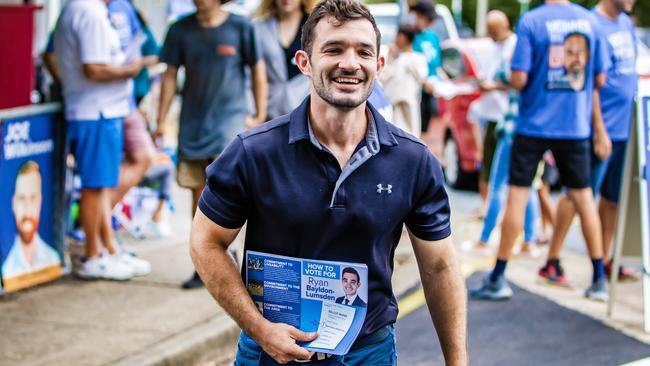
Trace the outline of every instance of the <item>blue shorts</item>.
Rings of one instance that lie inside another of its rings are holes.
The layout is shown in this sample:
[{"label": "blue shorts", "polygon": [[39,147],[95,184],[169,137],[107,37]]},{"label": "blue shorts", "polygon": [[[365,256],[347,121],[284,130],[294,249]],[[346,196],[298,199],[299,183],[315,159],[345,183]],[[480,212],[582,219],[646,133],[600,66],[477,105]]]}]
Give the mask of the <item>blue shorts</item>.
[{"label": "blue shorts", "polygon": [[605,160],[599,160],[596,156],[592,156],[592,178],[591,185],[595,196],[599,194],[603,198],[614,203],[618,203],[620,192],[623,168],[625,163],[625,156],[627,141],[616,141],[612,143],[612,152],[609,158]]},{"label": "blue shorts", "polygon": [[82,188],[111,188],[117,186],[123,146],[123,118],[104,119],[103,117],[99,120],[79,121],[67,121],[67,133],[71,146],[71,150],[75,157],[76,167],[81,179]]},{"label": "blue shorts", "polygon": [[[342,356],[335,356],[317,361],[312,361],[307,363],[291,362],[285,365],[296,366],[315,365],[322,366],[397,366],[397,358],[394,333],[394,326],[388,326],[389,334],[383,341],[353,350]],[[264,352],[255,342],[242,332],[240,336],[237,354],[233,366],[273,366],[280,365]]]}]

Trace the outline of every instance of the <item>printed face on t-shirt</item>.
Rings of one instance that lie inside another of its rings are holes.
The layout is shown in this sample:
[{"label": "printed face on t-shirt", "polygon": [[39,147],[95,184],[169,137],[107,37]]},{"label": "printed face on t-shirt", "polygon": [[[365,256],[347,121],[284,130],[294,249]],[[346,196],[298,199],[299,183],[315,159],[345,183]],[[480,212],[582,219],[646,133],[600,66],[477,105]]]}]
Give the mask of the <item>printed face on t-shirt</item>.
[{"label": "printed face on t-shirt", "polygon": [[584,87],[585,77],[585,69],[589,59],[589,50],[587,38],[580,34],[571,34],[565,39],[564,46],[564,65],[569,83],[574,90],[580,90]]},{"label": "printed face on t-shirt", "polygon": [[572,20],[551,20],[546,22],[546,29],[551,44],[548,53],[548,72],[546,86],[546,90],[583,90],[586,82],[586,70],[590,57],[590,42],[588,35],[592,35],[592,27],[588,20],[582,19],[574,19]]}]

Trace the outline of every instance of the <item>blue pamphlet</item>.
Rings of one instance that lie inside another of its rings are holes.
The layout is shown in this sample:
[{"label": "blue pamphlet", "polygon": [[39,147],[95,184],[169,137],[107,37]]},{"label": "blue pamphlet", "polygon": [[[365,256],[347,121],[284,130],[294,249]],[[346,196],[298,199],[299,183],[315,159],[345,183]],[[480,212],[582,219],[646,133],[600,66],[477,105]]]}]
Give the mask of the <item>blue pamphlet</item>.
[{"label": "blue pamphlet", "polygon": [[341,355],[346,354],[358,336],[366,316],[368,295],[367,284],[368,272],[366,264],[329,261],[312,260],[248,251],[246,255],[246,286],[249,293],[263,315],[268,321],[285,323],[307,332],[318,332],[318,339],[300,345],[310,351]]}]

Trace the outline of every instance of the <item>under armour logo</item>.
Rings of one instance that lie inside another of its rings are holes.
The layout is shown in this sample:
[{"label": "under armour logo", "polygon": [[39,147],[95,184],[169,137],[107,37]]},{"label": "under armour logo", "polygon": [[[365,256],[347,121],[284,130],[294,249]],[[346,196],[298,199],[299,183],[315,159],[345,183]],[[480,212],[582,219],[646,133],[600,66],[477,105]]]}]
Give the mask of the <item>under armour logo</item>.
[{"label": "under armour logo", "polygon": [[382,184],[377,184],[377,193],[380,194],[385,191],[388,193],[386,194],[391,194],[392,192],[392,188],[393,186],[389,184],[384,188]]}]

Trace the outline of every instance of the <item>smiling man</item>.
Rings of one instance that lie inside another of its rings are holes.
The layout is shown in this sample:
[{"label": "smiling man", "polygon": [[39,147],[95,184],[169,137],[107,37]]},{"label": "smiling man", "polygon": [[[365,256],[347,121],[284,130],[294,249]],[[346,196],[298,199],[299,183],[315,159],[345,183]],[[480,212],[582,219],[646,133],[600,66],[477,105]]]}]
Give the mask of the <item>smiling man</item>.
[{"label": "smiling man", "polygon": [[353,306],[366,307],[367,304],[358,296],[357,292],[361,285],[360,280],[359,274],[354,268],[350,267],[345,267],[342,272],[342,277],[341,281],[345,296],[338,297],[335,301],[336,303]]},{"label": "smiling man", "polygon": [[2,267],[2,275],[4,280],[27,273],[55,265],[60,265],[60,258],[57,252],[41,238],[38,232],[42,200],[42,179],[38,164],[33,161],[28,161],[21,166],[16,178],[15,192],[12,198],[12,205],[17,234],[12,247]]},{"label": "smiling man", "polygon": [[[296,364],[297,360],[317,365],[396,365],[394,328],[398,310],[391,283],[394,251],[405,223],[417,258],[427,302],[448,365],[467,364],[466,339],[466,294],[450,235],[450,209],[439,164],[422,142],[387,122],[367,100],[384,60],[379,55],[380,33],[366,6],[354,0],[326,0],[317,5],[304,25],[301,50],[296,53],[297,66],[311,81],[310,95],[291,113],[241,134],[207,170],[207,181],[195,217],[190,241],[192,258],[209,291],[242,329],[235,365],[257,365]],[[297,343],[314,340],[318,334],[303,332],[287,324],[270,322],[258,311],[226,249],[246,222],[245,250],[310,259],[364,263],[368,266],[368,298],[365,322],[349,352],[342,356],[309,352]]]}]

